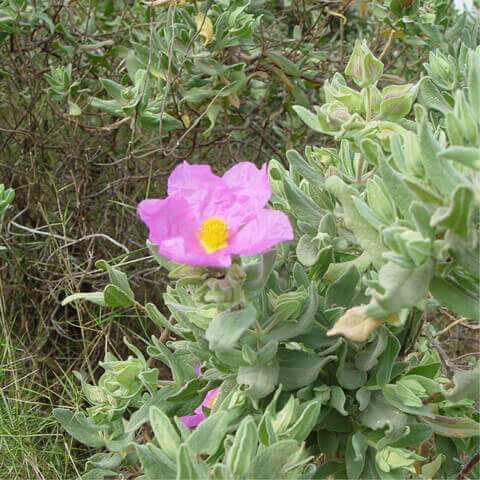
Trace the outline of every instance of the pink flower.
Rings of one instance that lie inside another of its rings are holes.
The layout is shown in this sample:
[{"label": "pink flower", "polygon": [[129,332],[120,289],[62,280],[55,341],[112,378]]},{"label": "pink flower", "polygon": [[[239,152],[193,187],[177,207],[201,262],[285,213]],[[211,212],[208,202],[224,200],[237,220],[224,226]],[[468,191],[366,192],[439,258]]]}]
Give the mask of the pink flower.
[{"label": "pink flower", "polygon": [[202,403],[194,410],[194,414],[192,415],[180,417],[180,419],[186,427],[194,427],[201,423],[206,418],[203,412],[202,406],[207,408],[211,410],[216,400],[216,396],[219,390],[219,386],[217,388],[210,390],[206,395]]},{"label": "pink flower", "polygon": [[175,168],[168,179],[168,195],[166,199],[147,199],[138,204],[138,213],[149,229],[149,240],[157,246],[160,254],[178,263],[216,267],[230,267],[232,254],[245,255],[260,253],[280,242],[293,239],[293,231],[287,216],[282,212],[264,208],[271,195],[271,189],[268,179],[265,165],[259,170],[250,161],[237,164],[220,177],[213,174],[209,165],[190,165],[185,162]]}]

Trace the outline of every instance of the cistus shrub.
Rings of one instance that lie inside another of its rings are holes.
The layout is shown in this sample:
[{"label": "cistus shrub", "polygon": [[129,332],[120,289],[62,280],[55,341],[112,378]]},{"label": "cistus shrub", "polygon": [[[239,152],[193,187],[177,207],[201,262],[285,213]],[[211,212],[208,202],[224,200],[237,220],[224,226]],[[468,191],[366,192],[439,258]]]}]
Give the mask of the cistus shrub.
[{"label": "cistus shrub", "polygon": [[[68,434],[97,451],[86,461],[84,478],[194,479],[339,478],[472,478],[478,474],[479,402],[479,368],[474,359],[469,369],[452,368],[435,346],[433,318],[440,309],[468,319],[479,319],[480,50],[478,46],[478,23],[467,13],[457,17],[446,2],[393,1],[360,3],[359,10],[381,20],[389,40],[378,56],[364,37],[352,42],[349,59],[326,79],[316,103],[310,101],[308,86],[312,73],[305,56],[296,63],[278,52],[257,52],[289,89],[293,130],[308,128],[310,143],[303,152],[291,148],[258,170],[252,163],[239,163],[219,178],[206,166],[181,164],[170,174],[167,199],[145,199],[138,207],[139,216],[149,227],[148,249],[171,281],[162,297],[170,318],[162,314],[162,306],[136,299],[127,275],[117,266],[99,260],[97,267],[108,271],[110,282],[102,292],[77,293],[66,298],[63,305],[84,299],[108,309],[132,309],[163,329],[163,335],[146,340],[144,351],[124,339],[133,354],[123,361],[108,353],[101,365],[105,372],[94,385],[77,373],[88,405],[83,412],[57,408],[54,414]],[[248,104],[265,85],[254,84],[239,65],[220,65],[222,51],[264,38],[257,9],[268,12],[267,2],[216,2],[210,11],[190,2],[169,2],[170,6],[158,14],[165,30],[151,30],[148,42],[156,48],[145,50],[145,39],[132,30],[132,48],[125,53],[126,76],[122,84],[100,79],[109,98],[92,97],[90,106],[161,132],[186,128],[191,120],[181,104],[204,108],[212,128],[231,106]],[[405,78],[383,59],[397,37],[404,38],[407,64],[415,47],[424,52],[422,60],[404,68]],[[51,98],[62,103],[74,88],[68,70],[49,75]],[[181,64],[183,52],[192,46],[192,30],[202,38],[197,60]],[[168,73],[174,69],[182,72],[178,100],[171,94]],[[158,378],[160,363],[169,367],[171,379]],[[174,43],[166,26],[178,25]],[[343,11],[336,11],[341,21],[349,22]]]}]

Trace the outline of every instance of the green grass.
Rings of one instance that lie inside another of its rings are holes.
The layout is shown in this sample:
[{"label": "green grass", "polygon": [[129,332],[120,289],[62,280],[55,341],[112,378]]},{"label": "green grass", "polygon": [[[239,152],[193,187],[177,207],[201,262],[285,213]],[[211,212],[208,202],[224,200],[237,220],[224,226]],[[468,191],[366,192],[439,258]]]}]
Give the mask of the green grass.
[{"label": "green grass", "polygon": [[54,370],[45,368],[51,360],[34,355],[35,347],[26,341],[26,336],[18,337],[15,333],[20,318],[6,318],[5,313],[5,297],[3,293],[3,286],[0,279],[0,321],[1,325],[0,354],[0,479],[56,479],[79,478],[74,458],[81,458],[82,454],[67,435],[61,430],[52,415],[52,408],[56,403],[73,404],[81,400],[77,385],[69,382],[60,368],[58,375],[50,375]]}]

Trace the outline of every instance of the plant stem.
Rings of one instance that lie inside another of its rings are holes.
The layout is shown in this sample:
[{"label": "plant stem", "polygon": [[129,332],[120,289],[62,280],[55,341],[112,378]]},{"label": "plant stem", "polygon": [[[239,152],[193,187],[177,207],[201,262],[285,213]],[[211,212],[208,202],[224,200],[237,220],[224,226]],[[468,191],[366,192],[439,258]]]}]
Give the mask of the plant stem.
[{"label": "plant stem", "polygon": [[456,480],[461,480],[465,478],[465,477],[480,460],[480,452],[479,452],[474,456],[473,456],[469,463],[465,466],[456,478]]}]

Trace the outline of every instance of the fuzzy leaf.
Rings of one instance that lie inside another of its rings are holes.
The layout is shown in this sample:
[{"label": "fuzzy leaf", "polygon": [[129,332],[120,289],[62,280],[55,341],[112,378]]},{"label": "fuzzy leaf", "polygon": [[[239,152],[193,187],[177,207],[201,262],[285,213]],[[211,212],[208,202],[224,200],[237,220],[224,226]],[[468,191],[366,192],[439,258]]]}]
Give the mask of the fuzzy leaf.
[{"label": "fuzzy leaf", "polygon": [[246,307],[239,310],[222,312],[211,321],[205,334],[205,338],[209,341],[211,350],[227,350],[234,347],[239,339],[246,330],[252,325],[256,318],[257,314],[256,310],[250,303]]},{"label": "fuzzy leaf", "polygon": [[279,367],[277,362],[273,362],[265,365],[257,365],[238,368],[237,383],[240,384],[245,384],[249,386],[247,391],[248,395],[254,399],[259,399],[265,397],[274,390],[276,384],[278,383]]},{"label": "fuzzy leaf", "polygon": [[281,349],[278,353],[280,368],[278,382],[283,385],[284,391],[289,391],[297,389],[310,384],[315,381],[319,373],[324,366],[331,361],[336,360],[337,356],[320,357],[311,353],[295,350],[291,350]]},{"label": "fuzzy leaf", "polygon": [[77,440],[90,447],[99,448],[105,446],[105,441],[102,437],[101,432],[104,432],[108,427],[108,425],[100,425],[94,424],[90,418],[86,417],[83,412],[75,412],[62,408],[56,408],[53,412],[55,417],[61,424],[64,429]]}]

